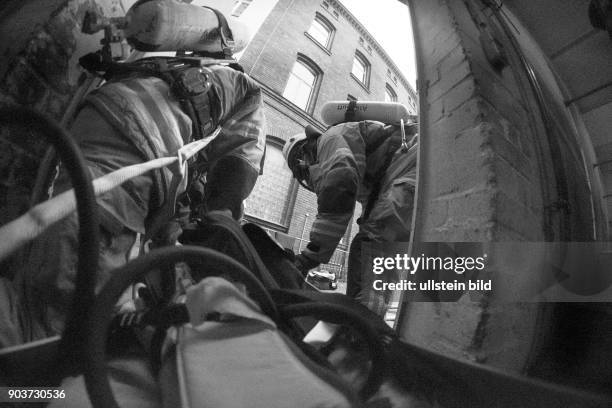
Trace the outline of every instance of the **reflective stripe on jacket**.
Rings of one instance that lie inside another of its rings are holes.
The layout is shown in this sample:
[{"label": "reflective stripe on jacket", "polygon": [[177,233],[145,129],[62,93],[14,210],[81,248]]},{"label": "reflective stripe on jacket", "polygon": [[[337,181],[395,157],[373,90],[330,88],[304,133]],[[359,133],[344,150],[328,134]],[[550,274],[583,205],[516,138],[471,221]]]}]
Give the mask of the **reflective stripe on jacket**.
[{"label": "reflective stripe on jacket", "polygon": [[[140,153],[143,161],[174,155],[183,144],[192,141],[192,120],[181,110],[179,102],[174,96],[166,82],[156,77],[131,76],[107,83],[89,95],[83,106],[92,108],[122,136],[127,139]],[[199,162],[205,162],[209,168],[216,160],[227,155],[235,156],[247,163],[255,177],[244,177],[242,183],[250,185],[235,185],[238,191],[251,191],[260,169],[265,141],[265,122],[263,114],[263,99],[259,86],[246,75],[231,68],[219,65],[209,67],[213,74],[210,79],[214,91],[209,94],[217,96],[210,102],[218,105],[219,118],[214,121],[222,125],[222,133],[200,153]],[[172,174],[167,168],[153,172],[153,191],[149,198],[139,196],[137,186],[126,193],[129,197],[114,197],[114,202],[120,200],[149,212],[162,206],[166,200]],[[135,221],[120,209],[114,208],[111,200],[99,200],[102,208],[117,218],[120,223],[137,232],[144,232],[144,221]],[[90,152],[85,151],[85,156],[96,156],[96,143],[110,148],[105,150],[112,152],[113,144],[118,147],[116,154],[120,157],[121,151],[116,134],[110,134],[102,140],[92,141]],[[101,157],[97,156],[92,162],[97,167],[106,168],[106,161],[114,161],[113,157]]]},{"label": "reflective stripe on jacket", "polygon": [[[318,212],[310,233],[310,242],[303,254],[322,263],[328,262],[345,232],[353,214],[355,202],[359,201],[364,209],[375,182],[374,178],[385,164],[391,137],[401,129],[372,121],[362,121],[339,124],[327,130],[319,139],[317,145],[317,163],[309,167],[311,183],[317,195]],[[368,219],[359,228],[372,239],[380,241],[407,240],[409,236],[414,188],[416,184],[416,159],[417,143],[412,141],[408,152],[396,151],[381,181],[381,188]],[[366,155],[366,151],[378,144],[377,148]],[[386,138],[381,144],[379,138]]]},{"label": "reflective stripe on jacket", "polygon": [[[159,78],[136,76],[106,83],[87,97],[71,128],[93,177],[98,177],[123,167],[174,154],[183,143],[190,141],[192,129],[191,119],[181,111],[179,103],[171,94],[168,84]],[[75,214],[54,225],[33,242],[25,263],[17,273],[18,290],[23,308],[22,322],[24,339],[33,340],[60,333],[72,298],[77,267],[78,227]],[[208,180],[237,190],[240,194],[232,194],[222,191],[226,197],[241,202],[255,184],[263,154],[264,134],[263,106],[261,92],[257,85],[245,75],[233,69],[219,66],[213,68],[212,81],[218,100],[220,116],[218,122],[224,131],[205,150],[200,160],[211,162],[230,156],[238,158],[254,176],[242,177],[232,167],[232,173],[211,169]],[[145,234],[145,222],[150,223],[150,217],[165,201],[171,175],[167,170],[145,173],[96,198],[101,218],[100,256],[97,271],[97,288],[101,287],[115,269],[125,264],[136,238],[136,232]],[[58,193],[71,187],[67,172],[61,170],[53,190]]]}]

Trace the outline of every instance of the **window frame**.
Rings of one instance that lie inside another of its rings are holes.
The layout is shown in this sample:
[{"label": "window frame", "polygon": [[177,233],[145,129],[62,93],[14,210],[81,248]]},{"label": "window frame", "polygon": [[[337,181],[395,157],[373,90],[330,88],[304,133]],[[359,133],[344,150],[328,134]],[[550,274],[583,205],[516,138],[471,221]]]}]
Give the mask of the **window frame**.
[{"label": "window frame", "polygon": [[387,99],[386,96],[389,95],[391,100],[389,101],[394,102],[398,102],[398,96],[396,91],[387,83],[385,85],[385,100]]},{"label": "window frame", "polygon": [[[282,95],[285,99],[297,107],[310,115],[312,115],[315,106],[322,80],[323,72],[314,61],[303,54],[298,53],[288,77],[283,90]],[[287,97],[285,95],[290,79],[293,74],[294,67],[297,62],[301,64],[312,73],[314,74],[314,82],[310,89],[310,91],[305,109],[303,108]]]},{"label": "window frame", "polygon": [[[300,184],[291,176],[289,187],[287,191],[286,199],[280,223],[265,219],[245,212],[244,218],[249,221],[253,221],[268,228],[285,233],[287,233],[290,227],[291,222],[291,218],[293,215],[297,193]],[[284,139],[268,134],[266,137],[266,151],[270,148],[279,149],[282,155],[282,150],[286,142]]]},{"label": "window frame", "polygon": [[[315,11],[315,16],[312,21],[310,26],[306,32],[305,30],[305,35],[326,51],[331,51],[332,46],[335,36],[336,29],[334,25],[325,17],[320,13]],[[327,29],[328,34],[326,44],[323,44],[313,35],[310,32],[315,22],[319,23],[323,28]]]},{"label": "window frame", "polygon": [[[353,79],[354,79],[367,90],[369,90],[369,86],[371,73],[371,64],[367,58],[359,50],[355,50],[353,61],[353,64],[351,68],[351,75]],[[353,72],[353,68],[356,60],[361,63],[364,68],[364,72],[363,79],[358,78]]]},{"label": "window frame", "polygon": [[[236,18],[240,17],[245,10],[252,4],[252,0],[238,0],[234,4],[230,13],[231,16]],[[239,9],[242,7],[241,11]]]}]

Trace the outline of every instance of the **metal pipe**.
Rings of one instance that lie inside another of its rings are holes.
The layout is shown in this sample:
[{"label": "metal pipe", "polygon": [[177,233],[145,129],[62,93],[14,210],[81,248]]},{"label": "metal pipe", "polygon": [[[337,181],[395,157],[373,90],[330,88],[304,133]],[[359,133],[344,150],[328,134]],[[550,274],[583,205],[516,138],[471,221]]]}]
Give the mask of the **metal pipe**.
[{"label": "metal pipe", "polygon": [[308,219],[309,215],[310,214],[306,213],[305,216],[303,225],[301,233],[299,246],[298,251],[298,253],[300,253],[302,248],[302,244],[304,240],[304,236],[307,219]]}]

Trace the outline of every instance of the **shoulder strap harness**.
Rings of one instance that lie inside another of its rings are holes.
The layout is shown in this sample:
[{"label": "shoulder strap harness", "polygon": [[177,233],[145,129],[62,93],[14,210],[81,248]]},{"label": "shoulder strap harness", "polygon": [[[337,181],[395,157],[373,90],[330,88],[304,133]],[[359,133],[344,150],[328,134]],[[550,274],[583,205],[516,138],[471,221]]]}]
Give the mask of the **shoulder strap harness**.
[{"label": "shoulder strap harness", "polygon": [[[181,108],[192,120],[192,138],[197,140],[211,133],[216,127],[219,115],[218,108],[218,97],[212,86],[210,79],[212,71],[204,65],[202,58],[184,57],[151,57],[128,63],[111,63],[106,67],[104,76],[105,80],[141,74],[157,77],[165,81],[169,86],[173,94],[179,101]],[[191,140],[184,140],[185,144]]]},{"label": "shoulder strap harness", "polygon": [[401,135],[393,134],[395,130],[394,128],[387,134],[382,136],[372,144],[366,147],[366,156],[374,152],[388,139],[390,138],[384,158],[384,163],[372,177],[366,177],[366,182],[372,184],[372,189],[369,195],[365,208],[362,213],[362,216],[358,218],[357,222],[360,226],[367,220],[373,208],[382,187],[382,182],[384,175],[388,169],[393,158],[397,150],[401,148],[402,153],[406,153],[409,149],[405,132],[405,126],[402,119],[400,126]]}]

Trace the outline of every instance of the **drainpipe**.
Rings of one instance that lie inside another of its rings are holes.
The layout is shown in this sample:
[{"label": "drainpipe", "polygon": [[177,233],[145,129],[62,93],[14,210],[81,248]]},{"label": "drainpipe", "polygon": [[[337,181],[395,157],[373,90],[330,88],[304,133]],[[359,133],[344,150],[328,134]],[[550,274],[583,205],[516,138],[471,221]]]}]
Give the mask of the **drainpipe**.
[{"label": "drainpipe", "polygon": [[302,244],[304,240],[305,227],[306,227],[307,220],[310,214],[306,213],[304,219],[303,225],[300,238],[300,242],[299,246],[298,253],[301,253]]}]

